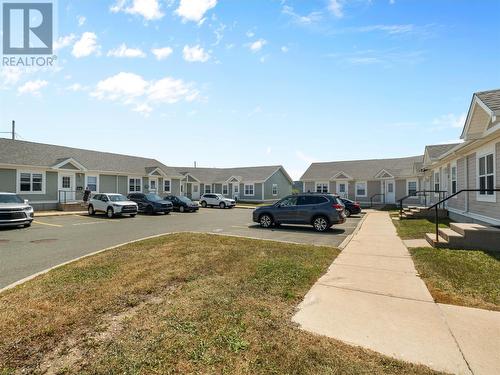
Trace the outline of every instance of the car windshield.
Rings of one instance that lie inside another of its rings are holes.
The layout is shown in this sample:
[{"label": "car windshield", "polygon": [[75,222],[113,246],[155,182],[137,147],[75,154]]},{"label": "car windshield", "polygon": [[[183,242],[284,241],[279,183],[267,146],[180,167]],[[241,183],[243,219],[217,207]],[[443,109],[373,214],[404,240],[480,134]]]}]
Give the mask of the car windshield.
[{"label": "car windshield", "polygon": [[20,197],[16,195],[12,194],[0,194],[0,203],[24,203],[24,200]]},{"label": "car windshield", "polygon": [[221,194],[215,194],[217,197],[222,199],[225,197]]},{"label": "car windshield", "polygon": [[182,196],[177,198],[179,199],[179,200],[185,203],[189,203],[188,204],[192,203],[191,199],[190,199],[187,197]]},{"label": "car windshield", "polygon": [[150,201],[158,201],[163,200],[159,195],[155,194],[146,194],[146,198]]},{"label": "car windshield", "polygon": [[110,195],[108,196],[110,200],[110,201],[114,202],[118,202],[127,201],[127,198],[124,196],[120,194],[115,194],[117,195]]}]

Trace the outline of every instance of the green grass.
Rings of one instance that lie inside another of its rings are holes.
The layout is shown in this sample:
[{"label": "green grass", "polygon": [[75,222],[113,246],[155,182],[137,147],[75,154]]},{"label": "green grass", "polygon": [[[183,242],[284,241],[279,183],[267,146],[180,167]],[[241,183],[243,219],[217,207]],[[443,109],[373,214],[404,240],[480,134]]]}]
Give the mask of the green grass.
[{"label": "green grass", "polygon": [[427,368],[398,361],[373,352],[300,330],[291,320],[297,305],[320,275],[324,273],[339,251],[333,248],[298,245],[210,235],[177,234],[132,244],[96,255],[54,270],[0,295],[0,374],[29,373],[43,373],[50,367],[51,373],[68,374],[171,374],[429,374],[433,372]]},{"label": "green grass", "polygon": [[[426,233],[435,233],[435,221],[428,219],[406,219],[401,220],[392,220],[397,230],[399,237],[403,239],[424,239]],[[449,227],[451,221],[447,218],[442,218],[444,219],[439,219],[439,227],[444,228]]]},{"label": "green grass", "polygon": [[432,295],[437,302],[489,309],[500,311],[500,253],[489,253],[481,251],[440,249],[428,248],[415,248],[410,250],[416,267]]}]

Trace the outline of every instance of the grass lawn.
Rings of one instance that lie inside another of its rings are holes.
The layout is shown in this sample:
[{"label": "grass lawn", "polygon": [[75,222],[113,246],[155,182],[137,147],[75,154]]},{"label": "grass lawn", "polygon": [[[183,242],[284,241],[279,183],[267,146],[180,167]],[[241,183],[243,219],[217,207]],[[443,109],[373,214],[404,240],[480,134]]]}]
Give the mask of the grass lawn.
[{"label": "grass lawn", "polygon": [[[426,233],[435,233],[435,221],[427,219],[406,219],[401,220],[392,220],[397,230],[399,237],[403,239],[424,239]],[[439,219],[440,227],[443,228],[449,227],[450,223],[450,219],[446,218],[442,218],[444,219]]]},{"label": "grass lawn", "polygon": [[129,245],[93,256],[57,269],[0,295],[0,374],[23,373],[42,373],[50,368],[50,373],[113,374],[225,373],[230,374],[425,374],[434,372],[424,367],[405,363],[365,350],[299,330],[291,321],[294,309],[314,282],[326,269],[339,252],[333,248],[286,244],[246,239],[207,235],[178,234]]},{"label": "grass lawn", "polygon": [[432,295],[437,302],[495,310],[500,312],[500,253],[488,253],[481,251],[457,250],[426,248],[415,248],[410,250],[416,267]]}]

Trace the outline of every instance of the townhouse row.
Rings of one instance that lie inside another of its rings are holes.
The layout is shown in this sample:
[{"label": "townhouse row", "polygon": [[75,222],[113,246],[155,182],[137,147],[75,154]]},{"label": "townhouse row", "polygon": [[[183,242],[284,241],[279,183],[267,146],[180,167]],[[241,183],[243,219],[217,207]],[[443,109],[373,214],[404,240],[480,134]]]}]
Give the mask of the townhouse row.
[{"label": "townhouse row", "polygon": [[30,142],[6,139],[0,139],[0,191],[17,193],[24,199],[28,200],[37,209],[56,209],[60,204],[81,201],[86,187],[93,192],[121,193],[125,195],[136,192],[180,195],[184,195],[196,200],[204,193],[218,193],[241,201],[258,202],[274,201],[291,194],[293,181],[282,166],[245,167],[241,168],[195,168],[171,167],[153,159]]},{"label": "townhouse row", "polygon": [[[302,191],[335,193],[368,205],[372,202],[393,204],[406,197],[404,204],[429,205],[435,203],[446,197],[453,196],[445,202],[450,217],[456,221],[485,223],[500,226],[500,193],[494,190],[500,188],[500,89],[474,93],[461,136],[461,143],[426,146],[423,155],[405,158],[312,163],[300,179]],[[421,191],[435,191],[441,193],[425,193]]]}]

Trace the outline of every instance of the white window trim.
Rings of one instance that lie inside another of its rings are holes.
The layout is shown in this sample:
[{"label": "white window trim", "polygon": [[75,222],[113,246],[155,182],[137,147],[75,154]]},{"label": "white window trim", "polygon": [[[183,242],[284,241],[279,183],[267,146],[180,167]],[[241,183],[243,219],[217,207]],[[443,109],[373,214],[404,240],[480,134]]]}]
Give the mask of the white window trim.
[{"label": "white window trim", "polygon": [[414,190],[418,191],[419,187],[418,186],[418,179],[413,178],[411,179],[407,179],[406,182],[406,195],[407,195],[411,194],[409,192],[409,183],[411,182],[415,182],[416,184],[416,189]]},{"label": "white window trim", "polygon": [[[432,189],[433,191],[440,190],[441,190],[442,185],[441,182],[441,170],[436,170],[438,171],[433,171],[433,184]],[[440,188],[436,189],[436,174],[438,177],[439,181],[438,183],[439,187]],[[439,197],[440,195],[440,193],[434,193],[434,197]]]},{"label": "white window trim", "polygon": [[[211,184],[205,184],[204,187],[204,194],[212,194],[212,188]],[[209,191],[207,191],[207,186],[209,189]]]},{"label": "white window trim", "polygon": [[[127,179],[127,187],[128,193],[142,193],[143,191],[143,181],[142,177],[130,176],[128,176]],[[140,191],[135,191],[135,186],[136,181],[134,181],[134,191],[130,191],[130,179],[140,180]]]},{"label": "white window trim", "polygon": [[90,192],[94,193],[98,193],[100,191],[99,188],[99,175],[95,174],[88,174],[90,175],[85,175],[85,189],[89,186],[88,183],[88,178],[91,177],[96,177],[96,189],[94,192],[93,190]]},{"label": "white window trim", "polygon": [[[496,173],[496,152],[494,147],[488,147],[481,150],[476,153],[476,189],[480,189],[480,184],[479,182],[480,178],[479,173],[479,159],[488,155],[493,154],[493,176],[494,186],[495,188],[496,178],[497,178]],[[476,194],[476,200],[483,202],[496,202],[496,191],[491,195],[480,195],[479,190]],[[484,168],[487,168],[486,163]]]},{"label": "white window trim", "polygon": [[[229,187],[227,183],[226,184],[222,184],[222,194],[225,195],[229,195]],[[225,193],[223,192],[226,191]]]},{"label": "white window trim", "polygon": [[[244,196],[255,196],[255,184],[253,183],[244,183],[244,187],[243,192]],[[252,188],[252,194],[247,194],[247,190],[246,188],[251,186]]]},{"label": "white window trim", "polygon": [[[166,193],[171,193],[172,187],[172,183],[171,179],[164,179],[163,182],[163,192]],[[168,182],[169,182],[169,187],[168,191],[165,187],[165,183]]]},{"label": "white window trim", "polygon": [[[454,161],[450,163],[450,174],[449,179],[450,177],[450,194],[454,194],[452,190],[453,185],[453,181],[457,182],[456,183],[456,192],[460,191],[459,190],[458,183],[458,170],[457,161]],[[452,169],[455,168],[455,179],[454,181],[452,175],[453,177]],[[455,195],[453,198],[453,199],[457,199],[459,195]]]},{"label": "white window trim", "polygon": [[272,184],[272,195],[274,196],[278,196],[278,184]]},{"label": "white window trim", "polygon": [[[16,193],[22,195],[45,195],[46,193],[46,172],[44,171],[28,170],[17,170],[16,185]],[[20,186],[21,178],[21,174],[24,173],[30,174],[30,191],[21,191]],[[33,179],[32,175],[34,174],[41,174],[42,176],[42,190],[40,191],[34,191],[32,190],[33,184]]]},{"label": "white window trim", "polygon": [[[330,189],[329,188],[329,182],[324,182],[318,181],[320,182],[315,182],[315,188],[314,192],[317,193],[318,191],[318,186],[320,186],[321,184],[322,188],[325,184],[327,187],[327,193],[328,193]],[[321,193],[323,193],[323,189],[321,189]]]},{"label": "white window trim", "polygon": [[[367,181],[356,181],[355,184],[355,197],[366,197],[368,196],[367,185]],[[365,190],[365,194],[363,195],[359,195],[358,192],[358,184],[364,184]]]}]

